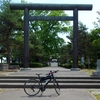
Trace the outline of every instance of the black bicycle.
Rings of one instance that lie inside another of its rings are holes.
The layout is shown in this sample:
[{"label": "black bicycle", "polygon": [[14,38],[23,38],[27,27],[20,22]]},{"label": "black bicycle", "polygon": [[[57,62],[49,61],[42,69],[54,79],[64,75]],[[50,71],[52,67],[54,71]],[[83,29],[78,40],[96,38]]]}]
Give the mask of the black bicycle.
[{"label": "black bicycle", "polygon": [[60,95],[60,87],[57,81],[56,80],[55,76],[54,78],[54,73],[57,73],[58,71],[59,70],[55,71],[51,71],[47,74],[46,75],[45,77],[40,77],[41,74],[35,74],[38,75],[38,79],[29,79],[29,80],[25,82],[24,86],[24,90],[27,95],[31,96],[35,96],[36,95],[41,91],[41,96],[44,91],[45,91],[48,84],[48,83],[53,82],[53,85],[55,90],[58,95]]}]

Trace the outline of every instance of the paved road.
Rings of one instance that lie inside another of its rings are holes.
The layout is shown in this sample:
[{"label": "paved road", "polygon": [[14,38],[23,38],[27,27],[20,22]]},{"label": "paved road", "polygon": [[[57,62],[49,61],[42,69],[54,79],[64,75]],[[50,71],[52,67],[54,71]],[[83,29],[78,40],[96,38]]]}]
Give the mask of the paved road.
[{"label": "paved road", "polygon": [[9,75],[15,75],[13,76],[18,75],[24,75],[28,76],[33,75],[33,77],[36,73],[40,73],[45,74],[49,72],[51,70],[59,70],[59,72],[55,74],[55,76],[59,76],[68,77],[78,77],[76,76],[81,77],[90,77],[90,75],[82,71],[71,71],[70,69],[66,69],[61,67],[56,67],[52,66],[54,67],[47,67],[41,68],[27,69],[21,69],[20,71],[12,73],[9,73]]},{"label": "paved road", "polygon": [[[40,94],[34,97],[30,97],[25,94],[23,90],[24,89],[0,89],[0,100],[34,100],[32,99],[37,100],[97,100],[89,93],[88,89],[61,89],[61,94],[59,97],[56,93],[54,89],[48,89],[42,94],[44,95],[40,97]],[[29,70],[31,69],[21,69],[20,71],[16,72],[7,73],[6,75],[12,75],[10,76],[15,75],[13,76],[18,75],[27,75],[25,76],[31,75],[35,75],[35,73],[41,73],[45,74],[49,72],[51,70],[59,70],[59,73],[55,74],[58,76],[71,76],[75,77],[76,76],[81,77],[83,76],[88,77],[91,75],[84,73],[86,72],[80,71],[71,71],[70,69],[66,69],[59,67],[46,67],[44,68],[36,68]]]},{"label": "paved road", "polygon": [[40,96],[40,94],[36,96],[32,97],[33,96],[27,96],[22,89],[14,89],[10,90],[12,89],[8,90],[7,89],[5,90],[1,93],[0,94],[0,100],[97,100],[87,91],[89,90],[83,89],[61,89],[61,94],[58,96],[54,90],[55,89],[48,89],[44,92],[42,96]]}]

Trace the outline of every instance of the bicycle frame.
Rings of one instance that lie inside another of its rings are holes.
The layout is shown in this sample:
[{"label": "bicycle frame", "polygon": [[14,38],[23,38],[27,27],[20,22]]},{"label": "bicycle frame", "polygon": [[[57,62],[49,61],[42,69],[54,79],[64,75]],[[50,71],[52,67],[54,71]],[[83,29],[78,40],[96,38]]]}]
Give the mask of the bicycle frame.
[{"label": "bicycle frame", "polygon": [[[52,73],[52,75],[44,77],[39,77],[40,83],[40,89],[41,91],[45,91],[47,86],[51,81],[53,78],[54,80],[54,75]],[[45,82],[43,86],[43,84],[44,80]]]},{"label": "bicycle frame", "polygon": [[[45,77],[41,77],[39,76],[41,75],[36,73],[37,76],[38,74],[38,79],[29,79],[29,80],[25,82],[24,87],[24,91],[27,95],[31,96],[35,96],[36,95],[41,91],[41,96],[44,90],[45,91],[47,86],[49,83],[53,83],[54,87],[55,90],[58,95],[60,95],[60,88],[58,82],[57,83],[55,76],[54,78],[54,73],[57,73],[58,71],[59,70],[55,71],[51,71],[47,74],[46,75]],[[33,84],[30,84],[31,83]]]}]

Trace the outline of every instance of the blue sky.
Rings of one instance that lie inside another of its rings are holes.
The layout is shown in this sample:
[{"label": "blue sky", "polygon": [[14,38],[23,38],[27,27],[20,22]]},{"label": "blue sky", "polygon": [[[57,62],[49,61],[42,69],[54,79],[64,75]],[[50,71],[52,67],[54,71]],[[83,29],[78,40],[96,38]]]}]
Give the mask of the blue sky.
[{"label": "blue sky", "polygon": [[[98,20],[95,18],[99,17],[100,19],[100,16],[95,12],[100,11],[100,1],[98,0],[24,0],[28,2],[28,3],[32,2],[30,3],[53,3],[58,4],[56,3],[65,4],[92,4],[93,6],[93,7],[92,11],[79,11],[78,15],[79,14],[78,16],[79,20],[80,21],[87,26],[88,29],[89,27],[89,31],[90,30],[94,28],[93,22]],[[66,13],[70,16],[74,15],[73,14],[72,11],[66,11]],[[12,0],[12,2],[19,3],[22,1],[20,0]]]}]

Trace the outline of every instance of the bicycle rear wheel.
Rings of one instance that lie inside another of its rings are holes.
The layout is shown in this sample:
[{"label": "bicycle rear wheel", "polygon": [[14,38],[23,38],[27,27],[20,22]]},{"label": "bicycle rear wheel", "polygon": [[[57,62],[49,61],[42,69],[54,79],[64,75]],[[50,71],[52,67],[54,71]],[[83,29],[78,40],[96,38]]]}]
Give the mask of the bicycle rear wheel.
[{"label": "bicycle rear wheel", "polygon": [[29,80],[25,82],[24,87],[24,91],[27,95],[32,96],[33,96],[37,95],[40,91],[40,85],[39,81],[38,81],[34,79],[29,79]]},{"label": "bicycle rear wheel", "polygon": [[57,81],[56,80],[55,78],[53,81],[53,82],[55,90],[58,95],[60,95],[60,87]]}]

